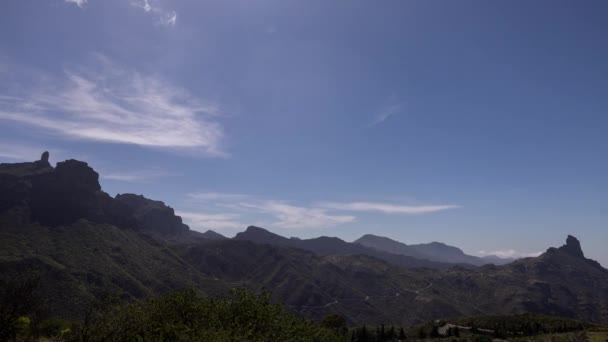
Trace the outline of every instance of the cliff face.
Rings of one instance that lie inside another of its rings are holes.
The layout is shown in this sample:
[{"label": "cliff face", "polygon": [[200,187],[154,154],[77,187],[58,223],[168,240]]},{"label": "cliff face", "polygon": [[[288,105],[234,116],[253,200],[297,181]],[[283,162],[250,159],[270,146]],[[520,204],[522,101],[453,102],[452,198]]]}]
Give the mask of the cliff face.
[{"label": "cliff face", "polygon": [[162,202],[148,199],[141,195],[127,194],[120,194],[115,197],[115,201],[129,208],[132,213],[133,217],[137,220],[139,225],[153,231],[163,234],[178,234],[187,232],[190,228],[182,222],[181,217],[175,215],[173,208],[167,206]]},{"label": "cliff face", "polygon": [[162,202],[150,200],[144,197],[130,194],[120,195],[114,198],[102,191],[99,182],[99,174],[85,162],[74,160],[69,160],[57,163],[55,168],[48,163],[48,152],[44,152],[39,161],[13,164],[0,164],[0,213],[15,207],[29,213],[27,220],[47,226],[55,226],[71,224],[80,219],[84,219],[95,223],[108,223],[123,229],[137,229],[148,230],[165,234],[177,234],[189,231],[188,226],[182,223],[181,217],[175,215],[174,210]]}]

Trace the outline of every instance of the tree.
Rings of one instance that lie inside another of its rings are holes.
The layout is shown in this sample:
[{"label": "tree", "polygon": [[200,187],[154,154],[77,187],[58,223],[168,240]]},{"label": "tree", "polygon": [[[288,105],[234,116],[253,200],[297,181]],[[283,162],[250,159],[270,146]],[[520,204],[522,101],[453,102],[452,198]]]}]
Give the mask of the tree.
[{"label": "tree", "polygon": [[399,338],[400,339],[402,340],[406,338],[406,337],[403,327],[400,327]]},{"label": "tree", "polygon": [[422,327],[421,326],[418,330],[418,337],[421,339],[426,339],[427,335],[425,329]]},{"label": "tree", "polygon": [[330,314],[325,316],[321,322],[321,326],[326,327],[324,328],[330,329],[337,333],[341,335],[345,335],[347,331],[346,321],[345,318],[337,314]]},{"label": "tree", "polygon": [[[43,306],[43,301],[37,291],[40,281],[39,277],[35,276],[27,278],[19,278],[7,280],[0,280],[0,340],[5,340],[14,339],[17,333],[23,326],[24,317],[38,313],[38,310]],[[30,320],[28,316],[28,328]]]},{"label": "tree", "polygon": [[367,328],[364,324],[360,329],[358,335],[357,341],[359,341],[364,342],[368,340]]}]

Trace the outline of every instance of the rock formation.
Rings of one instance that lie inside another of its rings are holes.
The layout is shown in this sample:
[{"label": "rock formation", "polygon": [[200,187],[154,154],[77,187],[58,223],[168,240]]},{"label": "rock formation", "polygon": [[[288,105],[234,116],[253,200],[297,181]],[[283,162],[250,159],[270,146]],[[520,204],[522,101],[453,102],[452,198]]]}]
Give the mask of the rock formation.
[{"label": "rock formation", "polygon": [[30,221],[50,226],[68,225],[82,218],[97,223],[109,223],[124,229],[140,229],[169,234],[175,234],[188,231],[189,227],[183,223],[180,217],[175,215],[173,210],[162,202],[150,200],[142,196],[127,194],[113,198],[101,190],[98,173],[85,162],[74,160],[69,160],[57,163],[55,169],[48,163],[49,153],[44,151],[40,160],[28,163],[0,164],[0,213],[13,208],[26,209],[30,214]]}]

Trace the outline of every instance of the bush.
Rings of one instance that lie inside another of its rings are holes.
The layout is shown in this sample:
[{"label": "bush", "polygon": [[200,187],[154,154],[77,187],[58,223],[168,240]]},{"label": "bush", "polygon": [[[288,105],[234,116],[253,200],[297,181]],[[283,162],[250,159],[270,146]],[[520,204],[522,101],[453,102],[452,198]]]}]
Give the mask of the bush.
[{"label": "bush", "polygon": [[92,341],[168,341],[324,341],[337,341],[342,339],[335,333],[321,326],[313,324],[286,312],[281,305],[271,304],[269,294],[256,295],[243,290],[234,290],[229,298],[219,299],[204,297],[191,290],[182,290],[172,294],[132,304],[108,308],[84,329],[90,333],[85,340]]}]

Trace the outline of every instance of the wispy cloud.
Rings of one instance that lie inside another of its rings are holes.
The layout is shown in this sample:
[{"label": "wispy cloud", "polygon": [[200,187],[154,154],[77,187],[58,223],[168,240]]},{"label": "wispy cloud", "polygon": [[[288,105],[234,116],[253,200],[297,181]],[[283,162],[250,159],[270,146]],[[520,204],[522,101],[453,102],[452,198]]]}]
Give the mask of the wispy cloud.
[{"label": "wispy cloud", "polygon": [[187,224],[193,229],[198,231],[215,230],[223,231],[227,230],[240,229],[247,226],[239,221],[239,215],[233,214],[215,214],[181,211],[177,211],[175,215],[181,216],[186,224]]},{"label": "wispy cloud", "polygon": [[251,197],[251,196],[243,194],[229,193],[207,192],[197,192],[193,193],[186,194],[189,198],[200,201],[218,201],[218,200],[222,201],[229,200],[229,201],[242,200]]},{"label": "wispy cloud", "polygon": [[341,215],[329,214],[326,209],[321,208],[295,205],[283,200],[264,199],[245,194],[233,193],[206,192],[187,193],[188,202],[195,207],[200,204],[207,208],[215,208],[223,211],[227,210],[248,217],[250,224],[256,224],[283,229],[319,229],[333,227],[338,225],[355,221],[356,217],[349,215]]},{"label": "wispy cloud", "polygon": [[142,9],[143,11],[152,15],[156,16],[159,24],[165,26],[175,26],[177,22],[177,12],[173,10],[166,10],[160,5],[158,1],[150,0],[131,0],[130,2],[132,6]]},{"label": "wispy cloud", "polygon": [[131,183],[148,183],[154,180],[162,177],[167,175],[167,173],[162,171],[153,171],[146,170],[142,171],[120,172],[108,172],[110,173],[101,172],[101,178],[104,179],[115,181]]},{"label": "wispy cloud", "polygon": [[398,103],[400,104],[393,104],[385,106],[378,111],[375,115],[371,125],[372,126],[380,124],[387,120],[390,117],[402,111],[402,104]]},{"label": "wispy cloud", "polygon": [[396,93],[392,93],[377,109],[373,114],[372,122],[369,125],[369,127],[381,124],[387,120],[391,117],[400,113],[403,111],[404,103],[397,95]]},{"label": "wispy cloud", "polygon": [[[436,205],[410,206],[384,203],[362,202],[349,202],[345,203],[335,202],[314,202],[310,205],[293,204],[293,202],[277,199],[265,199],[245,194],[235,193],[207,192],[197,192],[187,194],[188,202],[194,207],[204,204],[204,208],[213,208],[224,211],[234,212],[250,219],[250,224],[259,223],[271,227],[283,229],[322,229],[350,223],[357,221],[357,217],[351,212],[378,212],[386,214],[427,214],[461,207],[456,205]],[[264,217],[263,222],[259,222],[259,217]]]},{"label": "wispy cloud", "polygon": [[356,221],[356,217],[348,215],[336,215],[328,214],[326,210],[321,208],[311,208],[291,205],[282,201],[265,201],[249,203],[239,203],[242,207],[254,209],[273,216],[276,220],[270,225],[277,228],[290,229],[321,228],[327,228]]},{"label": "wispy cloud", "polygon": [[87,0],[65,0],[66,3],[70,3],[74,4],[79,7],[81,8],[85,7],[83,6],[89,1]]},{"label": "wispy cloud", "polygon": [[32,161],[39,160],[41,155],[45,151],[49,151],[52,159],[58,160],[60,154],[64,152],[58,149],[14,142],[0,141],[0,160],[4,159],[4,160],[12,162],[21,161],[19,162],[28,161]]},{"label": "wispy cloud", "polygon": [[62,78],[51,78],[46,85],[39,85],[18,94],[9,94],[0,99],[0,120],[10,121],[34,127],[68,138],[112,143],[133,144],[152,148],[185,149],[200,151],[209,156],[224,156],[222,148],[223,130],[217,119],[220,113],[217,106],[196,98],[187,91],[174,86],[158,77],[120,68],[101,55],[97,57],[97,64],[82,71],[67,70]]},{"label": "wispy cloud", "polygon": [[332,202],[321,202],[320,206],[327,209],[350,211],[364,211],[379,212],[389,214],[424,214],[453,209],[462,207],[458,205],[423,205],[417,206],[403,205],[399,205],[384,203],[360,202],[350,202],[346,203]]},{"label": "wispy cloud", "polygon": [[501,250],[489,251],[481,250],[476,253],[479,256],[488,256],[493,255],[497,256],[501,258],[519,258],[532,257],[536,257],[542,254],[542,252],[522,252],[512,249],[504,249],[506,250]]}]

